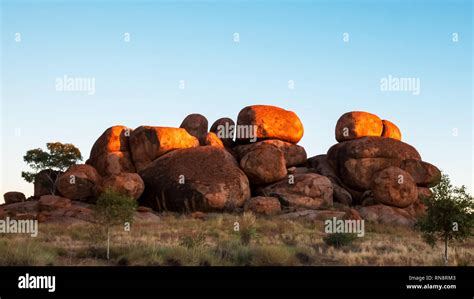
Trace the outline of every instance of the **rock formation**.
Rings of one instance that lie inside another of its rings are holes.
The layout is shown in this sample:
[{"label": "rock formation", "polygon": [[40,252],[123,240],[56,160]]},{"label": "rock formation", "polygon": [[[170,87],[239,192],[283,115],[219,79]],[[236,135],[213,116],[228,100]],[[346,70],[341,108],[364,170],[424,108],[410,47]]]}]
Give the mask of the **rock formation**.
[{"label": "rock formation", "polygon": [[[260,215],[288,218],[322,219],[331,216],[350,219],[363,219],[391,224],[411,225],[427,210],[422,202],[432,196],[430,188],[440,183],[441,173],[437,167],[423,160],[415,147],[401,141],[402,134],[395,124],[372,113],[356,111],[343,114],[336,123],[335,136],[338,143],[329,148],[327,153],[308,158],[305,149],[297,144],[304,135],[303,123],[295,113],[278,107],[262,105],[244,107],[237,116],[237,126],[231,118],[220,118],[213,123],[209,131],[207,118],[200,114],[190,114],[182,122],[179,128],[152,126],[141,126],[133,130],[121,125],[111,127],[104,131],[94,144],[85,165],[74,165],[64,173],[55,173],[51,179],[47,170],[38,173],[35,184],[35,201],[26,200],[21,193],[9,192],[4,195],[6,204],[0,208],[0,214],[31,217],[45,221],[67,221],[72,218],[91,222],[90,206],[104,190],[111,189],[129,196],[140,203],[139,211],[150,213],[150,208],[157,212],[168,211],[193,214],[204,220],[207,212],[234,212],[251,211]],[[51,195],[52,185],[57,181],[57,195]]]}]

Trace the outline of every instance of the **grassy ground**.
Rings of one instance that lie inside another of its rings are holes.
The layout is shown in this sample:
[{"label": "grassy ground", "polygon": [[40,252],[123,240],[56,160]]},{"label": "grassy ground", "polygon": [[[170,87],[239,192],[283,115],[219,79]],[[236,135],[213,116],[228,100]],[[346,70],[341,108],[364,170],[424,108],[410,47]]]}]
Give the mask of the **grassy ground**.
[{"label": "grassy ground", "polygon": [[[24,235],[0,235],[0,265],[181,265],[209,265],[213,266],[228,265],[250,265],[254,266],[273,265],[303,266],[308,265],[324,266],[329,265],[443,265],[443,248],[441,243],[433,248],[423,242],[418,232],[405,228],[366,223],[364,237],[355,239],[352,243],[338,248],[329,245],[323,240],[325,236],[323,223],[304,220],[285,220],[274,218],[255,218],[252,214],[236,215],[221,214],[213,216],[206,220],[194,219],[188,216],[162,215],[160,221],[152,223],[135,223],[129,233],[120,228],[115,229],[112,237],[110,261],[106,259],[105,238],[98,227],[92,224],[66,226],[50,224],[39,224],[39,235],[35,238]],[[474,265],[474,241],[472,238],[463,243],[451,243],[449,265],[459,266]],[[239,223],[240,231],[234,232],[235,221]]]}]

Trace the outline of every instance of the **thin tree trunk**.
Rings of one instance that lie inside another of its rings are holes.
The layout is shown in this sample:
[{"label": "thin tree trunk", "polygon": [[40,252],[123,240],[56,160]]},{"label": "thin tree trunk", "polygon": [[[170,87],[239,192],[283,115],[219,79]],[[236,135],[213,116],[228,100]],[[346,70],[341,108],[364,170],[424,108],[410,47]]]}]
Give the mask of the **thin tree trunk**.
[{"label": "thin tree trunk", "polygon": [[111,229],[107,228],[107,260],[109,260],[110,256],[110,230]]},{"label": "thin tree trunk", "polygon": [[445,265],[449,264],[448,263],[448,238],[449,237],[445,236]]}]

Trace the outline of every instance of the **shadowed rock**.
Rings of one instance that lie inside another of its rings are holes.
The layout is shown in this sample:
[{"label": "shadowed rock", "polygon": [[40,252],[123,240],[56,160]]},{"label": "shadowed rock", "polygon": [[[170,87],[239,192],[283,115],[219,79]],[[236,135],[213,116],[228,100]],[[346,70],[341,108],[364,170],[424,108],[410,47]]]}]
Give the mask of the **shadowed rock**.
[{"label": "shadowed rock", "polygon": [[412,159],[407,159],[402,162],[400,168],[401,168],[411,174],[416,184],[425,187],[433,187],[439,184],[441,180],[441,171],[435,166],[429,163],[423,161]]},{"label": "shadowed rock", "polygon": [[34,186],[34,198],[38,198],[44,195],[48,195],[52,194],[56,191],[55,189],[55,185],[58,178],[63,172],[50,169],[46,169],[39,172],[35,175]]},{"label": "shadowed rock", "polygon": [[26,198],[24,194],[20,192],[12,191],[8,192],[6,192],[3,196],[5,203],[6,204],[10,204],[15,203],[22,202],[26,201]]},{"label": "shadowed rock", "polygon": [[414,216],[410,215],[410,213],[404,209],[399,208],[380,204],[374,205],[363,207],[358,210],[361,217],[368,221],[375,222],[388,225],[396,225],[407,226],[411,227],[415,224],[416,220]]},{"label": "shadowed rock", "polygon": [[235,143],[234,141],[235,133],[235,123],[232,119],[224,117],[217,120],[213,123],[210,129],[210,132],[215,133],[222,141],[225,147],[233,147]]},{"label": "shadowed rock", "polygon": [[71,166],[66,172],[59,177],[57,187],[60,194],[70,199],[76,200],[80,200],[92,198],[98,196],[98,189],[101,183],[102,178],[95,169],[95,168],[89,165],[83,164]]},{"label": "shadowed rock", "polygon": [[311,209],[322,209],[333,205],[333,189],[331,181],[327,177],[312,173],[308,173],[306,174],[297,174],[292,178],[288,178],[267,186],[258,189],[257,194],[264,196],[268,196],[277,197],[283,206]]},{"label": "shadowed rock", "polygon": [[240,160],[240,166],[247,176],[252,184],[256,185],[272,183],[282,179],[287,175],[287,168],[286,168],[284,156],[281,150],[274,146],[267,144],[259,143],[252,146]]},{"label": "shadowed rock", "polygon": [[110,189],[116,192],[123,194],[132,198],[136,200],[140,197],[144,190],[144,183],[140,176],[136,173],[121,173],[116,175],[110,176],[104,179],[103,180],[101,186],[101,192],[106,191],[104,190]]},{"label": "shadowed rock", "polygon": [[281,207],[280,203],[278,199],[274,197],[270,197],[256,196],[258,197],[253,197],[246,201],[244,207],[244,211],[250,211],[257,214],[270,215],[275,215],[281,213]]},{"label": "shadowed rock", "polygon": [[327,157],[330,164],[336,170],[336,174],[344,184],[353,189],[360,191],[364,191],[370,189],[373,175],[377,172],[388,167],[393,166],[399,167],[403,160],[410,159],[421,160],[421,157],[414,147],[403,142],[391,138],[377,137],[364,137],[358,139],[342,142],[333,146],[328,150]]},{"label": "shadowed rock", "polygon": [[244,157],[247,153],[264,144],[273,146],[279,149],[283,154],[285,161],[286,167],[290,167],[305,164],[307,157],[305,149],[301,146],[279,140],[272,139],[262,141],[245,145],[240,145],[233,148],[234,150],[240,158]]},{"label": "shadowed rock", "polygon": [[397,167],[388,167],[374,174],[373,180],[371,185],[371,189],[374,198],[377,202],[401,208],[405,208],[414,203],[418,196],[417,186],[410,174]]},{"label": "shadowed rock", "polygon": [[224,149],[215,147],[206,146],[193,148],[176,150],[165,155],[156,160],[146,169],[140,172],[145,184],[145,191],[140,199],[140,203],[149,206],[158,211],[169,211],[186,212],[199,211],[203,212],[222,211],[232,211],[236,208],[242,207],[250,195],[249,181],[237,164],[231,154]]},{"label": "shadowed rock", "polygon": [[180,128],[184,128],[189,134],[195,137],[199,140],[200,145],[206,145],[206,138],[208,130],[208,121],[206,117],[200,114],[189,114],[183,121],[180,126]]}]

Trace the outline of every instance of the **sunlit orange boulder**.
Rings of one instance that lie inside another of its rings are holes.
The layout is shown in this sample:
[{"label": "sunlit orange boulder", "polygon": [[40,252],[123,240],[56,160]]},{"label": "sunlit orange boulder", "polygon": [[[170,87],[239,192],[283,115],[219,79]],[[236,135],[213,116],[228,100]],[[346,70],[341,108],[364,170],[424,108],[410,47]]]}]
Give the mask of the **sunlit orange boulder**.
[{"label": "sunlit orange boulder", "polygon": [[160,127],[142,126],[133,131],[130,136],[130,147],[133,161],[138,171],[144,170],[147,166],[157,158],[172,150],[179,149],[190,148],[199,146],[199,142],[198,139],[192,136],[183,128]]},{"label": "sunlit orange boulder", "polygon": [[205,144],[206,145],[218,147],[224,147],[224,145],[222,141],[215,133],[211,132],[209,132],[206,137]]},{"label": "sunlit orange boulder", "polygon": [[362,137],[371,136],[381,136],[383,129],[383,124],[381,119],[377,115],[366,112],[355,111],[353,112],[349,112],[342,115],[337,122],[335,131],[336,139],[339,142],[347,140],[351,140]]},{"label": "sunlit orange boulder", "polygon": [[121,125],[116,125],[109,128],[97,139],[92,148],[92,151],[95,152],[99,151],[103,149],[109,152],[118,151],[129,151],[128,139],[131,129]]},{"label": "sunlit orange boulder", "polygon": [[[258,140],[267,139],[277,139],[289,142],[295,144],[301,140],[304,132],[303,126],[299,118],[294,112],[285,110],[278,107],[266,105],[254,105],[243,108],[238,115],[236,131],[236,140],[243,143],[254,142],[256,137]],[[244,136],[249,132],[252,136]]]},{"label": "sunlit orange boulder", "polygon": [[92,166],[98,171],[100,175],[105,176],[117,174],[124,172],[135,172],[136,170],[131,158],[129,143],[129,137],[132,131],[132,130],[124,126],[119,125],[108,128],[96,141],[91,150],[90,157],[85,163]]},{"label": "sunlit orange boulder", "polygon": [[387,137],[392,138],[397,140],[401,140],[401,133],[399,128],[393,123],[387,120],[382,120],[383,126],[382,137]]},{"label": "sunlit orange boulder", "polygon": [[234,145],[235,128],[235,124],[233,120],[230,118],[224,117],[215,121],[212,125],[209,131],[214,133],[220,138],[223,143],[225,147],[233,147]]}]

